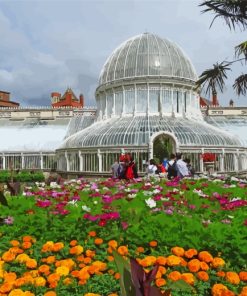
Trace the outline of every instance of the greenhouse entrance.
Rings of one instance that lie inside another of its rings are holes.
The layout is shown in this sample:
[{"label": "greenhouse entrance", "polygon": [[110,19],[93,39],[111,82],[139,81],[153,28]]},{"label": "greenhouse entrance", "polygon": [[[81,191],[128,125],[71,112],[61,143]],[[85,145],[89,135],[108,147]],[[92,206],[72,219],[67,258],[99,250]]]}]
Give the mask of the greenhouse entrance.
[{"label": "greenhouse entrance", "polygon": [[156,136],[153,141],[153,157],[156,161],[157,162],[162,163],[163,159],[165,158],[169,159],[171,154],[176,152],[176,144],[174,139],[172,136],[165,133],[163,133],[161,134]]}]

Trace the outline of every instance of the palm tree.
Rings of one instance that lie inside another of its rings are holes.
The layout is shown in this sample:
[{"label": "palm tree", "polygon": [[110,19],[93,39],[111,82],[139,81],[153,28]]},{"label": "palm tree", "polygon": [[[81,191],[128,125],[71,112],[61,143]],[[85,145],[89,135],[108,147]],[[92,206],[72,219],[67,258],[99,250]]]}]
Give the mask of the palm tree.
[{"label": "palm tree", "polygon": [[[206,7],[202,12],[204,13],[209,12],[213,12],[215,16],[210,26],[211,27],[216,18],[221,17],[223,18],[230,29],[234,29],[237,25],[244,30],[247,28],[247,0],[207,0],[202,2],[199,6]],[[223,92],[225,84],[225,80],[227,79],[227,71],[231,70],[230,65],[237,62],[243,61],[247,62],[247,41],[242,42],[242,43],[235,47],[235,55],[236,59],[230,62],[226,61],[219,63],[214,64],[213,68],[205,70],[199,77],[197,83],[197,87],[206,87],[206,94],[212,92],[213,96],[217,94],[217,89]],[[234,90],[236,91],[237,95],[245,95],[247,92],[247,74],[242,73],[235,81],[233,85]]]}]

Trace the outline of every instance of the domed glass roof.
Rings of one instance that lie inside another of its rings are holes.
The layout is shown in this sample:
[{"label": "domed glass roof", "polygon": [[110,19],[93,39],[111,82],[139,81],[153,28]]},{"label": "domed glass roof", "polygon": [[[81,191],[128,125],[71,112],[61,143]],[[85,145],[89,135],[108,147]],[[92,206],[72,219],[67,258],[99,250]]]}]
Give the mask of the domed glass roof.
[{"label": "domed glass roof", "polygon": [[59,149],[89,147],[95,147],[144,146],[148,145],[150,137],[154,134],[160,132],[167,132],[174,135],[180,146],[211,147],[242,147],[239,139],[217,128],[202,121],[203,122],[179,118],[152,116],[140,116],[136,117],[132,117],[112,118],[103,122],[97,122],[83,130],[67,138]]},{"label": "domed glass roof", "polygon": [[100,75],[99,83],[100,85],[114,81],[127,78],[151,76],[159,76],[179,78],[195,81],[198,79],[194,68],[190,60],[178,45],[166,39],[161,38],[155,34],[145,33],[129,39],[116,48],[110,57],[109,57],[104,65]]}]

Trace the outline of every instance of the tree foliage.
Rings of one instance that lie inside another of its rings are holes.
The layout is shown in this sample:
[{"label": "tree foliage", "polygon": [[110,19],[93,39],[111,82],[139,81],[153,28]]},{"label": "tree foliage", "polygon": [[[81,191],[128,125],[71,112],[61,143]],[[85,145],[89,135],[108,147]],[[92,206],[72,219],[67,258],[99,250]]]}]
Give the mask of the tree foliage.
[{"label": "tree foliage", "polygon": [[[237,26],[244,30],[247,28],[247,0],[204,0],[199,6],[205,8],[201,11],[204,13],[211,12],[215,14],[210,26],[211,27],[215,20],[220,17],[224,19],[229,28],[235,30],[236,26]],[[205,70],[199,77],[197,83],[197,87],[206,87],[206,94],[212,93],[215,94],[217,93],[217,89],[223,92],[225,84],[225,80],[227,79],[227,71],[231,70],[230,66],[234,63],[243,61],[247,62],[247,41],[244,41],[235,47],[235,60],[231,61],[224,61],[220,63],[215,63],[212,68]],[[239,77],[236,78],[233,87],[237,95],[246,95],[247,91],[247,74],[242,73]]]}]

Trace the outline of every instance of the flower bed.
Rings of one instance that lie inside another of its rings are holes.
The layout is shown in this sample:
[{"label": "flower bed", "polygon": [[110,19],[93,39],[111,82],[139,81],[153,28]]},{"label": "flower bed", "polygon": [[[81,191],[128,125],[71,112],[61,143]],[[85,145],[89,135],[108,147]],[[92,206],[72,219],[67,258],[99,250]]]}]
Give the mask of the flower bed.
[{"label": "flower bed", "polygon": [[61,187],[53,184],[49,187],[38,186],[26,190],[23,196],[16,198],[8,198],[9,208],[0,206],[2,222],[0,229],[1,236],[0,263],[0,295],[112,295],[120,295],[119,276],[112,253],[113,249],[126,258],[136,258],[140,265],[148,272],[155,264],[160,264],[154,283],[163,292],[171,289],[171,295],[247,295],[246,286],[247,277],[246,266],[246,235],[247,231],[246,208],[247,187],[245,182],[233,178],[232,180],[197,180],[185,179],[180,182],[155,179],[151,181],[139,180],[131,183],[109,180],[98,180],[91,182],[82,179],[69,182]]}]

